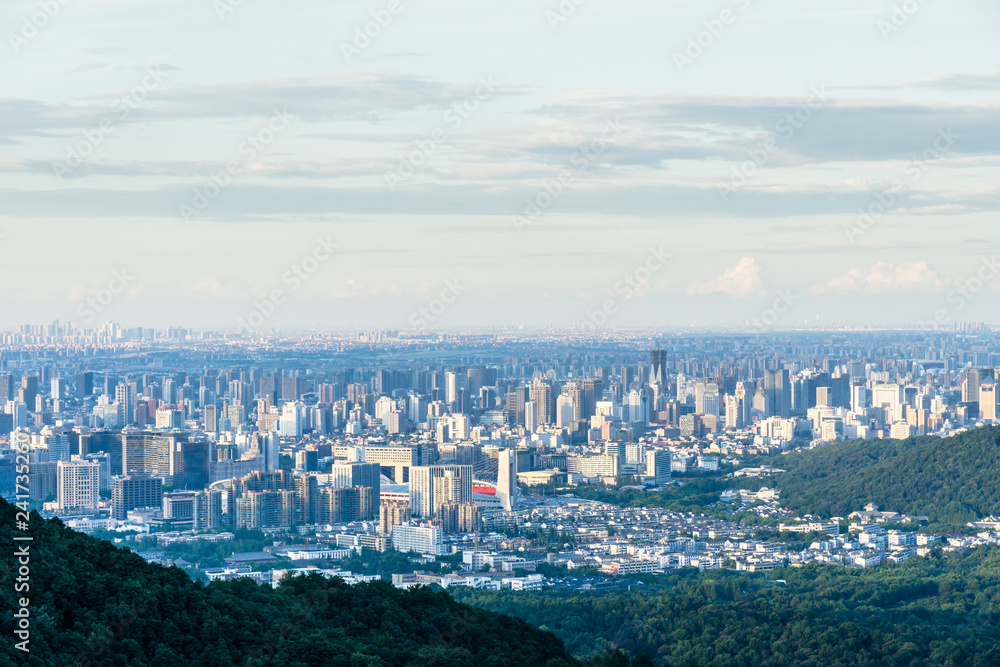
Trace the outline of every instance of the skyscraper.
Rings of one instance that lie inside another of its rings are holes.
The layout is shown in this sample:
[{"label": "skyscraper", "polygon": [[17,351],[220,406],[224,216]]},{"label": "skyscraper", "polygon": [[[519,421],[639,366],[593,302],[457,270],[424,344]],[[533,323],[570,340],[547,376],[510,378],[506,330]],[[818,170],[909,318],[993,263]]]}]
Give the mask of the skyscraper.
[{"label": "skyscraper", "polygon": [[410,501],[410,508],[415,516],[432,517],[436,511],[435,502],[435,487],[438,478],[444,477],[446,471],[451,472],[457,481],[458,489],[457,503],[472,502],[472,484],[473,470],[471,465],[441,465],[439,466],[417,466],[410,469],[409,483]]},{"label": "skyscraper", "polygon": [[657,384],[664,387],[667,383],[667,351],[660,349],[658,342],[656,348],[650,352],[651,361],[650,384]]},{"label": "skyscraper", "polygon": [[773,412],[765,416],[776,416],[787,419],[790,415],[791,405],[791,388],[787,369],[782,369],[775,371],[765,371],[764,378],[764,389],[768,396],[769,409]]},{"label": "skyscraper", "polygon": [[967,402],[980,403],[980,386],[986,383],[992,383],[994,378],[994,369],[990,368],[972,368],[968,370],[967,379],[967,397]]}]

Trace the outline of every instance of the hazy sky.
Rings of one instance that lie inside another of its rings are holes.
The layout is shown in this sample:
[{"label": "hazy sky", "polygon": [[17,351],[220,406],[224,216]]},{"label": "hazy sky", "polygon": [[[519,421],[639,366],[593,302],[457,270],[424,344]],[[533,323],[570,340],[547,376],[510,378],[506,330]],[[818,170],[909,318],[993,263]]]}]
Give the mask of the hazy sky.
[{"label": "hazy sky", "polygon": [[775,326],[996,321],[1000,282],[997,247],[1000,197],[1000,6],[993,0],[694,1],[514,0],[493,3],[439,0],[345,1],[161,0],[11,0],[0,7],[0,260],[7,269],[0,327],[59,319],[94,327],[109,319],[128,325],[234,328],[258,309],[263,326],[431,328],[477,325],[736,325],[757,319]]}]

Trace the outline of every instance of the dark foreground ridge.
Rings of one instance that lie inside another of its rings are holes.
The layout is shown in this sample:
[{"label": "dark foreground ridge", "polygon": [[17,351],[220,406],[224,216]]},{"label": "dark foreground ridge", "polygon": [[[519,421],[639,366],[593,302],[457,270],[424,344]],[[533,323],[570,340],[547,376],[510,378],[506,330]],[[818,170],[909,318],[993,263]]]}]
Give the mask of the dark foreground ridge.
[{"label": "dark foreground ridge", "polygon": [[[182,570],[146,563],[141,557],[107,542],[68,529],[58,520],[45,521],[33,513],[30,532],[30,591],[15,592],[16,563],[14,533],[16,508],[0,498],[0,548],[3,552],[2,588],[3,648],[0,665],[160,667],[199,665],[216,667],[315,666],[372,667],[394,666],[567,667],[575,663],[559,639],[516,618],[467,606],[427,588],[404,592],[383,581],[355,586],[317,576],[295,578],[274,589],[243,579],[206,585],[191,580]],[[15,649],[14,614],[19,597],[30,598],[30,654]]]}]

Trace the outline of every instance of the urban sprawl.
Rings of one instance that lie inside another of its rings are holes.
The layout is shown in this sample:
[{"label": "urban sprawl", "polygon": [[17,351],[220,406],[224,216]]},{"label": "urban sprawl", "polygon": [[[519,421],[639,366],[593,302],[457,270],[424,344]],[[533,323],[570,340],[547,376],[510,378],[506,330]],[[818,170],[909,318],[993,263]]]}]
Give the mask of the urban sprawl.
[{"label": "urban sprawl", "polygon": [[[922,520],[868,504],[846,517],[795,516],[783,508],[773,481],[783,469],[753,464],[756,459],[852,439],[904,439],[916,435],[946,436],[997,422],[999,352],[993,332],[969,325],[949,331],[889,331],[738,333],[630,331],[376,332],[220,332],[124,328],[111,322],[90,331],[57,322],[2,334],[0,357],[0,492],[82,531],[109,537],[153,561],[177,565],[207,580],[247,577],[273,585],[288,573],[315,571],[354,582],[377,577],[345,570],[340,562],[364,550],[407,553],[412,567],[391,575],[396,586],[431,584],[519,590],[567,587],[586,589],[631,586],[630,576],[719,567],[752,572],[817,561],[859,568],[906,560],[934,549],[959,550],[1000,541],[1000,522],[981,516],[977,535],[945,536],[912,530]],[[720,493],[719,505],[777,521],[778,525],[751,525],[704,514],[626,507],[576,497],[588,484],[654,490],[683,484],[693,476],[742,477],[760,484]],[[223,567],[207,568],[165,555],[171,544],[233,541],[241,528],[262,532],[270,541],[258,552],[233,551]],[[768,532],[809,534],[808,545],[768,538]]]}]

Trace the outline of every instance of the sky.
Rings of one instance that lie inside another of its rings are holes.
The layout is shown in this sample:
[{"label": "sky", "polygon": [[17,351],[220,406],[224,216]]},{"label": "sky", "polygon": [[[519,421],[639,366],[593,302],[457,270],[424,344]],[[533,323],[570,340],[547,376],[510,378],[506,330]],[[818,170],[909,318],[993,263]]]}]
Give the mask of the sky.
[{"label": "sky", "polygon": [[446,329],[476,327],[711,327],[755,330],[853,326],[952,327],[963,320],[998,323],[1000,168],[1000,4],[986,0],[924,1],[660,0],[512,0],[502,3],[402,0],[273,3],[260,0],[11,0],[0,7],[0,262],[6,267],[0,328],[57,320],[95,328],[108,319],[129,326],[214,328]]}]

